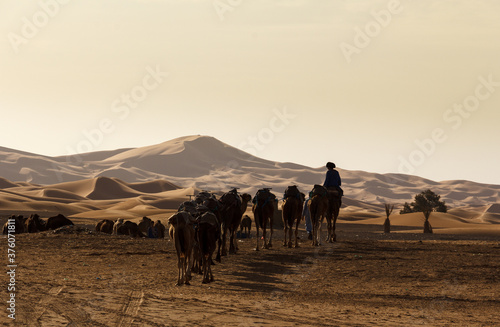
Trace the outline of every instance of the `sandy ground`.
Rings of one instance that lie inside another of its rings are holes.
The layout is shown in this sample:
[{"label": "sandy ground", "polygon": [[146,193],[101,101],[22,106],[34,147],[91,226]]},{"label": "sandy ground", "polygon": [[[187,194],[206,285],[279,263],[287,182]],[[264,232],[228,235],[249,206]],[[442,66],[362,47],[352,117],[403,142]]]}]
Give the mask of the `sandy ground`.
[{"label": "sandy ground", "polygon": [[[429,235],[405,233],[386,235],[378,233],[380,226],[339,223],[339,242],[312,248],[302,231],[301,247],[297,249],[284,248],[281,244],[282,231],[275,233],[274,247],[270,250],[253,251],[255,238],[239,240],[239,254],[223,258],[223,262],[213,267],[216,282],[203,286],[200,276],[194,275],[191,286],[174,287],[177,278],[176,257],[170,240],[134,239],[123,236],[84,234],[55,234],[51,232],[19,235],[17,239],[16,322],[10,321],[4,308],[0,317],[1,325],[34,326],[356,326],[362,325],[385,326],[419,325],[446,326],[452,325],[491,326],[500,322],[500,287],[498,271],[500,264],[500,241],[496,237],[459,235]],[[7,300],[7,279],[3,273],[2,304]],[[2,249],[6,249],[6,238],[1,238]],[[6,255],[2,255],[2,265],[6,266]]]}]

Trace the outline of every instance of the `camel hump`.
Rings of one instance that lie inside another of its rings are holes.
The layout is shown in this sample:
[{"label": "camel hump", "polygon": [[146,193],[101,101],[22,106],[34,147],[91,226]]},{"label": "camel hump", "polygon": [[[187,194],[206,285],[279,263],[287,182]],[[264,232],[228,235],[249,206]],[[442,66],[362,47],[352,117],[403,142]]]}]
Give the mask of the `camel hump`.
[{"label": "camel hump", "polygon": [[224,205],[228,206],[232,205],[236,205],[241,206],[241,199],[236,189],[234,189],[222,195],[221,199],[220,200]]},{"label": "camel hump", "polygon": [[254,203],[264,201],[268,201],[273,200],[277,197],[272,193],[270,192],[270,188],[265,188],[258,190],[255,197],[254,198]]},{"label": "camel hump", "polygon": [[301,195],[299,190],[297,186],[295,185],[291,185],[293,186],[288,186],[286,190],[285,189],[284,197],[285,199],[289,197],[300,199]]},{"label": "camel hump", "polygon": [[197,212],[196,207],[197,203],[192,201],[186,201],[182,203],[178,209],[179,212],[185,211],[191,213],[189,214],[195,215]]},{"label": "camel hump", "polygon": [[326,196],[328,192],[328,191],[324,186],[316,184],[313,189],[312,191],[312,195],[315,196],[315,195]]},{"label": "camel hump", "polygon": [[194,219],[189,212],[185,211],[180,211],[171,216],[168,220],[168,221],[170,225],[179,226],[183,226],[190,223],[190,221],[194,220]]},{"label": "camel hump", "polygon": [[213,226],[217,226],[218,224],[217,218],[214,214],[210,212],[205,212],[199,219],[199,223],[207,223]]},{"label": "camel hump", "polygon": [[188,212],[184,211],[180,213],[182,217],[184,220],[185,224],[192,224],[196,223],[196,219]]}]

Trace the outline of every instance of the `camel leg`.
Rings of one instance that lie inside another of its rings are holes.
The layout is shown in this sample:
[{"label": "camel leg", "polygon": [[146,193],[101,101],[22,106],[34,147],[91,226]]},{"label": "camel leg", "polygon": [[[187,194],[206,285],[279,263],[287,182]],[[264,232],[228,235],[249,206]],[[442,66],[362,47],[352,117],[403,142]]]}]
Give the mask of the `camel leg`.
[{"label": "camel leg", "polygon": [[262,248],[265,249],[269,249],[268,244],[266,240],[267,239],[266,230],[266,223],[264,223],[263,232],[263,244]]},{"label": "camel leg", "polygon": [[318,222],[316,221],[313,226],[313,246],[317,246],[318,244]]},{"label": "camel leg", "polygon": [[288,246],[290,248],[292,248],[292,243],[293,245],[292,241],[293,229],[293,222],[291,226],[289,226],[289,231]]},{"label": "camel leg", "polygon": [[273,229],[272,216],[270,219],[270,235],[268,244],[268,248],[272,248],[272,243]]},{"label": "camel leg", "polygon": [[211,268],[209,268],[209,278],[210,282],[214,282],[215,281],[213,276]]},{"label": "camel leg", "polygon": [[186,265],[186,259],[184,255],[184,253],[182,258],[181,256],[181,271],[182,269],[181,276],[181,285],[186,283],[187,282]]},{"label": "camel leg", "polygon": [[299,248],[298,239],[298,230],[300,222],[300,215],[296,221],[295,236],[295,248]]},{"label": "camel leg", "polygon": [[221,255],[223,256],[227,256],[227,250],[226,246],[227,236],[227,229],[225,225],[222,230],[222,250]]},{"label": "camel leg", "polygon": [[182,260],[179,254],[178,255],[178,278],[176,286],[181,286],[183,283],[183,273],[182,275],[183,269],[183,265],[181,260]]},{"label": "camel leg", "polygon": [[316,226],[313,218],[311,215],[312,232],[311,230],[312,236],[312,246],[316,245],[315,244],[315,238]]},{"label": "camel leg", "polygon": [[235,254],[236,252],[236,250],[234,242],[234,233],[231,231],[229,231],[230,235],[229,240],[229,254]]},{"label": "camel leg", "polygon": [[265,249],[269,249],[267,241],[267,219],[264,219],[263,224],[263,244],[262,248]]},{"label": "camel leg", "polygon": [[186,285],[190,285],[190,281],[192,278],[191,272],[192,260],[192,254],[190,254],[186,256],[184,260],[185,272],[185,283]]},{"label": "camel leg", "polygon": [[221,261],[221,246],[222,240],[220,236],[218,239],[218,246],[216,258],[216,261],[220,263]]},{"label": "camel leg", "polygon": [[288,230],[288,226],[285,220],[284,222],[284,237],[283,246],[286,247],[287,245],[287,238]]},{"label": "camel leg", "polygon": [[238,247],[236,235],[236,230],[234,230],[231,236],[232,244],[233,242],[234,254],[236,254],[237,253],[239,249]]},{"label": "camel leg", "polygon": [[[209,263],[208,268],[208,274],[207,278],[209,278],[209,282],[213,282],[214,280],[214,278],[212,272],[211,266]],[[211,256],[210,254],[210,262],[211,260],[212,254]]]},{"label": "camel leg", "polygon": [[202,280],[202,284],[206,284],[206,260],[204,256],[203,257],[203,262],[202,266],[203,274],[202,272],[203,277]]},{"label": "camel leg", "polygon": [[256,246],[255,251],[259,251],[259,228],[257,223],[256,230]]},{"label": "camel leg", "polygon": [[331,230],[331,218],[329,217],[327,217],[327,237],[326,242],[331,242],[332,237]]},{"label": "camel leg", "polygon": [[336,235],[336,222],[339,215],[340,208],[341,204],[341,200],[339,199],[334,210],[333,225],[332,229],[333,237],[332,241],[335,242],[337,242]]},{"label": "camel leg", "polygon": [[335,233],[336,227],[336,223],[337,217],[335,217],[333,221],[332,228],[332,239],[331,241],[332,243],[337,242],[336,237],[336,231]]},{"label": "camel leg", "polygon": [[317,238],[318,236],[318,246],[322,245],[321,244],[321,237],[322,229],[323,217],[322,217],[319,222],[318,233]]},{"label": "camel leg", "polygon": [[203,278],[202,283],[204,284],[208,283],[208,255],[204,255],[203,258]]}]

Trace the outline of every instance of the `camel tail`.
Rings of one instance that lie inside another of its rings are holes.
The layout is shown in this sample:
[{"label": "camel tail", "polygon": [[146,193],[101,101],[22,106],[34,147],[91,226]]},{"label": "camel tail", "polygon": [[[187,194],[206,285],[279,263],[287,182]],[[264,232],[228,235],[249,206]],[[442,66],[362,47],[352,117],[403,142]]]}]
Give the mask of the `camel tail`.
[{"label": "camel tail", "polygon": [[264,227],[263,220],[263,206],[258,204],[257,202],[257,206],[256,211],[258,219],[258,223],[261,229],[265,228]]},{"label": "camel tail", "polygon": [[205,255],[205,254],[209,253],[208,235],[207,234],[208,231],[206,227],[202,227],[200,223],[200,225],[199,228],[201,232],[199,236],[200,247],[201,252]]},{"label": "camel tail", "polygon": [[310,215],[312,222],[314,222],[317,214],[317,205],[316,201],[312,201],[311,199],[310,206]]},{"label": "camel tail", "polygon": [[181,257],[184,257],[186,253],[185,241],[185,233],[184,229],[179,229],[177,235],[179,241]]},{"label": "camel tail", "polygon": [[287,203],[286,203],[283,209],[283,215],[284,219],[283,219],[285,224],[287,224],[290,228],[293,224],[294,220],[294,209],[295,211],[294,203],[289,202]]}]

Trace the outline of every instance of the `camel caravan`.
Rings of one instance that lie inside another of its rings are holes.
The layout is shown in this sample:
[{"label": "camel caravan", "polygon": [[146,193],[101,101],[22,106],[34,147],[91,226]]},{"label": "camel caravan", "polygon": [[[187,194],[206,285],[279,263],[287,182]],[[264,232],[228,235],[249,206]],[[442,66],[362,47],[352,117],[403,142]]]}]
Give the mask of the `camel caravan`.
[{"label": "camel caravan", "polygon": [[[203,274],[203,283],[209,283],[215,280],[210,268],[213,264],[212,255],[217,252],[215,261],[221,262],[221,257],[238,252],[238,246],[236,240],[236,232],[239,227],[241,236],[245,228],[246,235],[250,235],[252,222],[250,217],[244,214],[251,201],[256,229],[256,251],[260,250],[260,230],[262,230],[263,240],[262,249],[272,249],[273,225],[273,220],[278,200],[269,188],[259,189],[253,199],[248,193],[241,194],[234,188],[217,199],[212,193],[204,191],[198,194],[194,200],[183,202],[176,213],[169,220],[169,234],[176,250],[178,262],[178,276],[177,285],[189,284],[193,273]],[[313,228],[312,246],[321,246],[321,226],[323,219],[327,219],[328,232],[326,242],[336,242],[335,227],[341,203],[341,193],[335,188],[328,188],[317,184],[309,194],[311,201],[305,206],[305,195],[299,191],[298,187],[294,185],[288,187],[283,195],[282,218],[285,233],[283,247],[299,247],[298,238],[298,228],[303,216],[304,209],[310,211],[310,217]],[[226,248],[229,240],[229,249]],[[295,225],[295,233],[292,232]]]},{"label": "camel caravan", "polygon": [[[218,197],[210,192],[202,191],[192,200],[181,203],[177,212],[168,219],[168,233],[176,251],[178,262],[178,274],[177,285],[189,285],[193,272],[202,275],[202,283],[209,283],[214,281],[212,270],[214,253],[216,262],[221,262],[221,257],[238,253],[237,232],[247,237],[251,236],[252,219],[245,213],[249,204],[251,204],[256,229],[255,250],[272,248],[273,222],[278,201],[276,195],[272,193],[270,188],[259,189],[254,197],[246,193],[240,194],[236,187]],[[302,219],[305,210],[309,210],[312,227],[312,246],[321,245],[321,226],[323,219],[327,219],[328,232],[326,242],[336,242],[335,227],[341,202],[339,194],[320,185],[315,185],[309,196],[309,203],[305,206],[305,195],[294,185],[285,189],[282,205],[282,220],[284,227],[283,247],[299,247],[298,238],[298,229]],[[103,219],[95,224],[95,231],[112,235],[125,235],[135,238],[165,238],[167,229],[159,220],[154,221],[146,216],[137,223],[119,218],[115,220]],[[64,226],[73,225],[72,221],[60,214],[45,220],[34,214],[27,218],[20,216],[13,216],[8,220],[15,222],[16,233],[33,233],[56,229]],[[8,234],[8,222],[3,229],[4,234]],[[260,235],[262,229],[262,246]]]},{"label": "camel caravan", "polygon": [[22,215],[14,215],[10,217],[3,227],[3,233],[4,235],[8,234],[8,229],[9,221],[13,221],[15,225],[15,234],[28,233],[34,233],[46,231],[51,230],[56,230],[62,227],[66,226],[70,226],[74,225],[72,221],[61,214],[49,218],[45,220],[41,218],[38,214],[33,214],[29,217],[25,217]]}]

